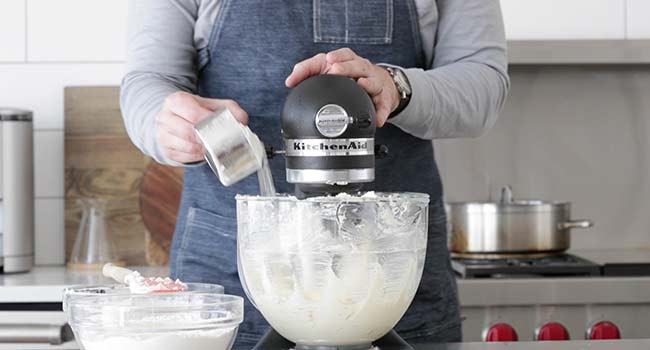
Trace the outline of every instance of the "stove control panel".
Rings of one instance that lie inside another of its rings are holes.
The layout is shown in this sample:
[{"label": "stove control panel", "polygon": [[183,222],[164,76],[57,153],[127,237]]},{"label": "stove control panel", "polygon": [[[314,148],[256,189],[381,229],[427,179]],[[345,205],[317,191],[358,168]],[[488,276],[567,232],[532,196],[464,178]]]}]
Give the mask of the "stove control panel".
[{"label": "stove control panel", "polygon": [[[648,303],[590,304],[553,304],[539,305],[463,306],[461,312],[463,319],[463,340],[467,342],[480,342],[501,340],[527,342],[542,340],[548,340],[585,339],[594,341],[601,340],[630,339],[647,339],[650,322],[650,294],[642,295],[638,293],[638,289],[631,289],[622,296],[636,295],[648,299]],[[622,284],[621,291],[627,291],[627,287]],[[650,286],[650,279],[647,280],[646,286]]]},{"label": "stove control panel", "polygon": [[510,325],[506,323],[499,323],[494,325],[493,325],[484,331],[483,338],[484,342],[507,342],[518,341],[518,336],[516,330]]},{"label": "stove control panel", "polygon": [[570,336],[568,331],[565,326],[558,322],[550,322],[540,326],[535,332],[535,340],[540,341],[563,341],[570,340]]},{"label": "stove control panel", "polygon": [[619,328],[613,323],[609,321],[600,321],[595,323],[587,329],[586,335],[586,339],[591,340],[602,340],[617,339],[621,339],[621,333]]}]

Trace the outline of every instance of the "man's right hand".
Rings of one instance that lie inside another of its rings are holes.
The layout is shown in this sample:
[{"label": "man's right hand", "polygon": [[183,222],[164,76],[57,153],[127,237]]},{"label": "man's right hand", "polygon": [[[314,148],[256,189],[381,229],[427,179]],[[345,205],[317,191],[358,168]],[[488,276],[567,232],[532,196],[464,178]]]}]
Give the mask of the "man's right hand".
[{"label": "man's right hand", "polygon": [[214,99],[205,98],[188,93],[179,91],[171,94],[166,98],[163,107],[156,117],[156,123],[157,127],[156,136],[159,145],[167,158],[180,163],[191,163],[203,160],[203,149],[194,132],[194,126],[217,110],[224,108],[228,108],[240,123],[247,124],[248,120],[248,115],[234,100]]}]

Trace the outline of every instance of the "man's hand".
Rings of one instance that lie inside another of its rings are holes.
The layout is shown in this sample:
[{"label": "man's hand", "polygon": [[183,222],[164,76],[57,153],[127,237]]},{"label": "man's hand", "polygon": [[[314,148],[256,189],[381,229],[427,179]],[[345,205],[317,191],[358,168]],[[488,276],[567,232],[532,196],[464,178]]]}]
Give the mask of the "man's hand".
[{"label": "man's hand", "polygon": [[312,76],[320,74],[331,74],[340,75],[352,78],[370,95],[375,105],[378,127],[383,126],[389,115],[399,106],[400,95],[390,74],[383,68],[373,64],[368,60],[357,55],[350,48],[343,48],[326,54],[322,53],[305,60],[295,65],[293,71],[285,81],[287,87],[294,87],[304,80]]},{"label": "man's hand", "polygon": [[156,138],[166,157],[174,161],[182,163],[190,163],[203,160],[203,148],[195,135],[194,126],[217,110],[224,108],[228,108],[240,123],[247,124],[249,115],[233,100],[213,99],[204,98],[184,92],[177,92],[169,95],[165,100],[163,107],[156,117]]}]

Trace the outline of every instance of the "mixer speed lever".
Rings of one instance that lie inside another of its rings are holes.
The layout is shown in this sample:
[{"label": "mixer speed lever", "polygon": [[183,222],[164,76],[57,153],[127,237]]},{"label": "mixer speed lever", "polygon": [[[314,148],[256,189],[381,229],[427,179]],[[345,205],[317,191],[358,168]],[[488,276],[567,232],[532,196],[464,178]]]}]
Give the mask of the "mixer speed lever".
[{"label": "mixer speed lever", "polygon": [[378,159],[382,159],[386,158],[389,154],[389,150],[387,146],[385,145],[376,145],[375,148],[375,157]]},{"label": "mixer speed lever", "polygon": [[270,146],[265,148],[267,158],[270,159],[276,158],[274,157],[277,155],[283,155],[287,152],[284,150],[276,150],[274,147]]},{"label": "mixer speed lever", "polygon": [[371,118],[368,114],[368,116],[356,117],[351,117],[352,121],[352,123],[360,128],[366,128],[371,126],[372,124]]}]

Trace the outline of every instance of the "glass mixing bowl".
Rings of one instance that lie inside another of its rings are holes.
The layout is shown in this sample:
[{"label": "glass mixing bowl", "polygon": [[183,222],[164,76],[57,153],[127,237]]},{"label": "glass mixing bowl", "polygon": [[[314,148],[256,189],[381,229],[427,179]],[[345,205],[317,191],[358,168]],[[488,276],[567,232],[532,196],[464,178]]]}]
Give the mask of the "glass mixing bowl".
[{"label": "glass mixing bowl", "polygon": [[287,339],[301,346],[351,346],[368,345],[391,330],[407,310],[418,288],[424,265],[427,237],[429,196],[425,194],[407,193],[368,193],[360,196],[346,195],[312,198],[301,200],[286,196],[273,197],[237,196],[238,242],[238,256],[239,276],[249,298],[275,330]]},{"label": "glass mixing bowl", "polygon": [[[106,284],[102,285],[80,286],[69,287],[64,290],[63,297],[62,306],[64,313],[67,309],[67,305],[70,298],[78,298],[84,296],[113,295],[124,294],[131,295],[131,292],[128,286],[123,284]],[[200,283],[186,283],[187,288],[183,293],[199,293],[224,294],[224,287],[218,284]]]},{"label": "glass mixing bowl", "polygon": [[196,291],[169,293],[133,294],[119,292],[97,293],[81,290],[77,293],[67,290],[64,297],[65,308],[69,323],[79,344],[86,350],[182,350],[186,349],[203,350],[228,350],[232,347],[239,325],[243,319],[243,301],[241,297],[222,294],[223,288],[213,287],[220,292],[204,292]]}]

